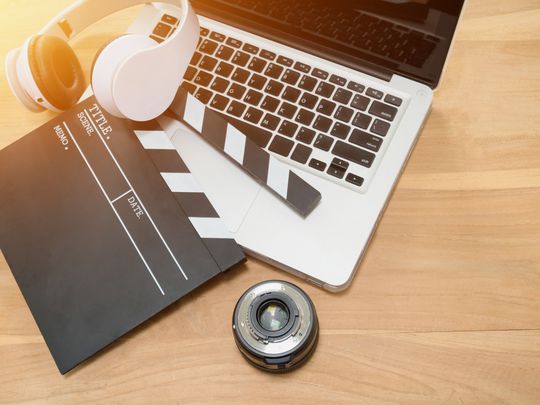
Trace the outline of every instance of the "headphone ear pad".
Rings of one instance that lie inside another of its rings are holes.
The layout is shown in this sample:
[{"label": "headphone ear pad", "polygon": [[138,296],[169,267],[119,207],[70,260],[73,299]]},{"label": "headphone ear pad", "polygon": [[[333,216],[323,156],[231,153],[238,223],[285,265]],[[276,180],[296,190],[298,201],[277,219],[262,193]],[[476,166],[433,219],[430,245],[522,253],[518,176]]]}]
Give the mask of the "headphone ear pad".
[{"label": "headphone ear pad", "polygon": [[58,37],[52,36],[36,36],[30,40],[27,51],[28,53],[28,63],[35,83],[47,101],[53,106],[59,110],[66,110],[75,105],[85,91],[85,82],[83,70],[75,53],[67,42]]},{"label": "headphone ear pad", "polygon": [[[136,52],[156,46],[157,42],[145,35],[133,34],[129,34],[117,38],[104,47],[97,55],[94,62],[92,70],[91,79],[92,88],[95,96],[100,105],[106,110],[113,115],[121,118],[126,118],[119,109],[114,98],[113,91],[115,75],[122,63]],[[132,86],[137,86],[136,81]]]}]

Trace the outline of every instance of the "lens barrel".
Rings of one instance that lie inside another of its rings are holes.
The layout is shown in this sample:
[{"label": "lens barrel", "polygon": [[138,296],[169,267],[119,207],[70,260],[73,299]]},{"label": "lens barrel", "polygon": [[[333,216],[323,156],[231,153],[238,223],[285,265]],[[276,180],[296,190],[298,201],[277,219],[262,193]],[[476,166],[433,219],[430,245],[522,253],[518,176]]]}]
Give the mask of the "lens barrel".
[{"label": "lens barrel", "polygon": [[252,365],[263,370],[273,372],[284,372],[292,370],[305,363],[313,353],[317,345],[319,328],[317,315],[312,302],[305,292],[289,282],[274,280],[260,283],[255,285],[246,291],[239,300],[234,310],[232,326],[236,344],[243,355]]}]

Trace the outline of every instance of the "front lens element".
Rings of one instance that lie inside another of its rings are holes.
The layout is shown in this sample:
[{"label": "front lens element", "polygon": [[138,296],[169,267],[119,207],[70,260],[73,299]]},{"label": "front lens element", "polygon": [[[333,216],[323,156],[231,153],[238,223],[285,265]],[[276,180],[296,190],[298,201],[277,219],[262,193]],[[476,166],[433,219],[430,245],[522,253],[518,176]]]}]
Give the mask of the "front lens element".
[{"label": "front lens element", "polygon": [[262,305],[259,310],[257,319],[261,327],[268,331],[273,332],[279,331],[286,326],[289,320],[289,312],[287,308],[283,302],[277,301],[272,300],[267,302]]}]

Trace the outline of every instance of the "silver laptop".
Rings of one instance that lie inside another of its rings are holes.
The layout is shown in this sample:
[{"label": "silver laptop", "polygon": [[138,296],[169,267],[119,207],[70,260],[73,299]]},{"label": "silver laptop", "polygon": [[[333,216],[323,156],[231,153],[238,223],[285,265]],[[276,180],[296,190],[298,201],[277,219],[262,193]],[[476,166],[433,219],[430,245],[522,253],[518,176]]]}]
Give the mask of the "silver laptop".
[{"label": "silver laptop", "polygon": [[[181,123],[165,118],[162,123],[182,156],[239,243],[252,255],[331,291],[340,291],[349,285],[430,110],[433,92],[439,82],[463,6],[462,0],[397,0],[335,1],[303,0],[191,0],[200,16],[201,39],[182,86],[211,108],[227,116],[254,141],[291,166],[293,170],[321,192],[322,201],[306,219],[301,217]],[[129,31],[147,33],[159,42],[175,30],[175,9],[162,5],[145,7]]]}]

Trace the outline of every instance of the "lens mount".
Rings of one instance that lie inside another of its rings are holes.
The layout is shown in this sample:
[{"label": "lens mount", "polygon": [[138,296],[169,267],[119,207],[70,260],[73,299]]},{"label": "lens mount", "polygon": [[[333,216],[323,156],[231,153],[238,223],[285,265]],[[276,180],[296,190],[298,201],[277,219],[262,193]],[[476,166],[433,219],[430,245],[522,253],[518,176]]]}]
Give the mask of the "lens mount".
[{"label": "lens mount", "polygon": [[247,290],[238,301],[233,314],[233,332],[237,346],[246,359],[253,365],[266,371],[277,372],[289,371],[303,364],[312,354],[317,344],[318,338],[318,320],[313,304],[305,292],[293,284],[283,281],[267,281],[258,284]]}]

